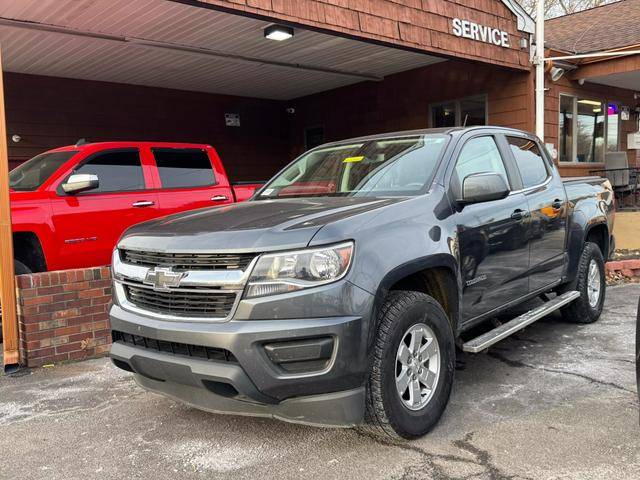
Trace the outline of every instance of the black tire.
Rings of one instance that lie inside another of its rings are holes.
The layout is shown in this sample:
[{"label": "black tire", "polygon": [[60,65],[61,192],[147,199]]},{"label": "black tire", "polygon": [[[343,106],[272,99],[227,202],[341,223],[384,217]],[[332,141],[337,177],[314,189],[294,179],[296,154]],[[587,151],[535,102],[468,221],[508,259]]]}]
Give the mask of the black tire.
[{"label": "black tire", "polygon": [[[455,342],[451,326],[444,311],[435,299],[423,293],[411,291],[393,291],[389,295],[381,309],[379,316],[379,325],[374,347],[372,367],[366,388],[366,400],[365,423],[360,429],[374,435],[394,439],[412,439],[420,437],[429,432],[439,420],[447,405],[452,387],[455,369]],[[433,332],[439,348],[440,357],[439,375],[435,389],[429,401],[420,410],[411,410],[404,404],[396,387],[396,355],[406,333],[413,325],[424,324]]]},{"label": "black tire", "polygon": [[14,259],[14,269],[15,275],[19,275],[32,273],[31,269],[30,269],[24,264],[18,260]]},{"label": "black tire", "polygon": [[[604,263],[602,253],[599,248],[595,243],[587,242],[584,246],[579,262],[577,275],[574,285],[574,289],[580,293],[580,297],[576,300],[561,309],[563,319],[570,322],[586,324],[596,322],[599,318],[603,309],[606,293],[606,281]],[[591,305],[589,301],[589,270],[592,262],[595,262],[599,276],[600,284],[599,297],[595,305]]]}]

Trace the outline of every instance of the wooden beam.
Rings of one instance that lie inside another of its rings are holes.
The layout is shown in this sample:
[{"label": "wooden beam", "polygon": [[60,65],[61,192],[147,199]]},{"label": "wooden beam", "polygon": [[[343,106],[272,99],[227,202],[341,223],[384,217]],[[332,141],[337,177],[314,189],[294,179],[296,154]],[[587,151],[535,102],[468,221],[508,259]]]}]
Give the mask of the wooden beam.
[{"label": "wooden beam", "polygon": [[6,121],[5,117],[4,92],[2,69],[2,58],[0,52],[0,253],[0,302],[2,309],[2,324],[4,357],[3,358],[5,371],[10,371],[18,368],[20,360],[19,355],[19,339],[17,315],[12,231],[9,186],[9,174]]},{"label": "wooden beam", "polygon": [[595,77],[601,77],[614,74],[634,72],[640,70],[640,55],[632,55],[634,56],[610,58],[596,62],[587,63],[581,66],[577,69],[569,73],[569,78],[573,80],[583,79],[587,79]]}]

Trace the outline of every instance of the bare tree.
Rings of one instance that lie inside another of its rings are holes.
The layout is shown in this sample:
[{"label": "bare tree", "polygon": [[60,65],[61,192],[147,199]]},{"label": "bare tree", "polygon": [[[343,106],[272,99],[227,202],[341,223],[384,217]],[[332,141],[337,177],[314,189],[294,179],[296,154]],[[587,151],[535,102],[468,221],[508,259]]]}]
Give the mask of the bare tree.
[{"label": "bare tree", "polygon": [[[544,4],[545,18],[551,18],[578,12],[587,9],[613,2],[617,0],[544,0]],[[519,0],[522,5],[535,19],[537,0]]]}]

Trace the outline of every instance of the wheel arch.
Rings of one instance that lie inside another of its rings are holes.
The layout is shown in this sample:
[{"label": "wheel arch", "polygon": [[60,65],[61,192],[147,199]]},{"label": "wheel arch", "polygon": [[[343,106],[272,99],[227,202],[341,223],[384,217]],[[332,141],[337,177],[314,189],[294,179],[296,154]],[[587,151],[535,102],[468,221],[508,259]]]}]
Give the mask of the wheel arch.
[{"label": "wheel arch", "polygon": [[591,225],[586,229],[585,234],[584,242],[590,242],[595,243],[599,247],[605,262],[609,256],[609,246],[610,238],[608,226],[605,222],[602,222]]},{"label": "wheel arch", "polygon": [[376,293],[376,302],[375,315],[377,331],[377,313],[384,302],[389,292],[396,290],[403,290],[418,291],[429,295],[436,299],[446,313],[454,333],[457,334],[459,322],[460,306],[460,289],[461,281],[458,273],[457,262],[453,256],[445,254],[437,254],[418,259],[399,266],[387,273],[381,282]]},{"label": "wheel arch", "polygon": [[47,265],[42,244],[37,234],[31,231],[19,231],[13,233],[14,257],[25,265],[33,272],[42,272],[47,270]]}]

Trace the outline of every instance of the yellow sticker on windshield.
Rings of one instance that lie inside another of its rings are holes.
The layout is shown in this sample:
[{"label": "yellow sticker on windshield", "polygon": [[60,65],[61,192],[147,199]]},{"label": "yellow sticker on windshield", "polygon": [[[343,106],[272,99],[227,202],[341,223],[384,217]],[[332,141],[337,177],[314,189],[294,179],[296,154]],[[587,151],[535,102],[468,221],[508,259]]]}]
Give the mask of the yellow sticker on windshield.
[{"label": "yellow sticker on windshield", "polygon": [[348,157],[343,160],[343,163],[351,163],[363,161],[362,160],[366,157],[362,156],[358,156],[356,157]]}]

